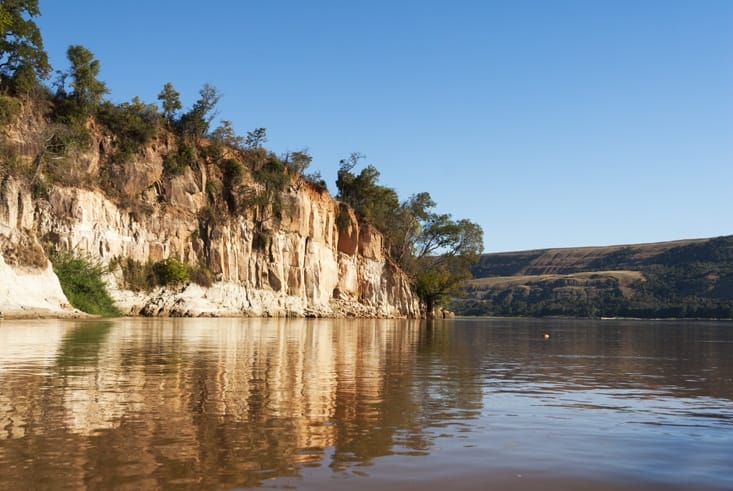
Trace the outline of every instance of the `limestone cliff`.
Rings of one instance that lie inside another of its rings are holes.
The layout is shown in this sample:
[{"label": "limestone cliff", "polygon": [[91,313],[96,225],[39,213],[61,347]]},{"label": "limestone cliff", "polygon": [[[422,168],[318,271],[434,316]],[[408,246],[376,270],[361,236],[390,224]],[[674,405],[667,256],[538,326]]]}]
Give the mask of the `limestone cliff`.
[{"label": "limestone cliff", "polygon": [[[286,211],[278,220],[256,223],[254,212],[230,214],[211,207],[206,190],[213,169],[204,163],[187,168],[181,175],[172,176],[164,174],[163,159],[174,147],[165,133],[124,163],[110,161],[114,140],[89,122],[92,143],[74,155],[73,171],[80,185],[57,181],[34,199],[30,178],[6,172],[0,183],[0,311],[11,316],[43,307],[46,311],[61,313],[69,309],[40,244],[89,255],[113,266],[128,258],[142,263],[174,257],[190,265],[203,265],[214,274],[215,281],[209,288],[193,284],[137,292],[126,290],[120,267],[113,267],[108,279],[112,296],[123,312],[130,315],[367,316],[392,317],[416,317],[421,312],[409,278],[385,256],[382,235],[368,224],[360,223],[352,211],[296,175],[281,195]],[[46,131],[39,122],[24,135],[10,127],[5,136],[21,142],[33,140],[32,133]],[[338,214],[349,216],[348,225],[337,226]],[[27,160],[37,158],[32,151],[20,155]],[[267,234],[266,242],[256,236],[264,229]],[[17,288],[21,275],[27,288]],[[242,185],[257,186],[250,180]]]}]

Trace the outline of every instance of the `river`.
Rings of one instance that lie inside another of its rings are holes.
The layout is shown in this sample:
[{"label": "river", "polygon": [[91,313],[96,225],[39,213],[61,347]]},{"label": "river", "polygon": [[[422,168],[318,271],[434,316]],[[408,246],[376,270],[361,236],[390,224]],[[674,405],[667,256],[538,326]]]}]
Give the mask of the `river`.
[{"label": "river", "polygon": [[0,321],[0,489],[231,489],[254,488],[318,490],[498,489],[535,490],[610,489],[733,489],[733,322],[461,319],[437,321],[263,319],[116,319],[75,321]]}]

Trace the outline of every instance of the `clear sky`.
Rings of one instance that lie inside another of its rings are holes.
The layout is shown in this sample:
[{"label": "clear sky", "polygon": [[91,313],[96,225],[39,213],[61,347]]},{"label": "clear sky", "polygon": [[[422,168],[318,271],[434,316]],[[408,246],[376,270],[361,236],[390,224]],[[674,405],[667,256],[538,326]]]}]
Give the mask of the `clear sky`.
[{"label": "clear sky", "polygon": [[102,66],[100,77],[111,90],[109,98],[119,103],[136,96],[153,103],[165,82],[172,82],[189,108],[206,82],[221,91],[220,113],[241,135],[256,127],[268,128],[269,148],[279,153],[307,148],[314,157],[312,169],[321,171],[332,193],[339,160],[358,150],[381,171],[381,183],[396,189],[403,199],[416,192],[430,191],[440,211],[478,222],[484,228],[486,251],[646,242],[733,234],[733,0],[628,0],[385,1],[85,0],[40,0],[42,15],[37,19],[53,66],[67,69],[65,51],[70,44],[81,44],[94,53]]}]

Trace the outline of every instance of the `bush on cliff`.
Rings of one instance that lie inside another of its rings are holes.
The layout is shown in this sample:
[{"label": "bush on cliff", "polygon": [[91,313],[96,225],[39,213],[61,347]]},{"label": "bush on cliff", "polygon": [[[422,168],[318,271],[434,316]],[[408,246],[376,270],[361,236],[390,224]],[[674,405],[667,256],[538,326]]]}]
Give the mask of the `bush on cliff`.
[{"label": "bush on cliff", "polygon": [[20,111],[20,104],[18,100],[12,97],[0,95],[0,126],[7,125],[15,120]]},{"label": "bush on cliff", "polygon": [[189,280],[189,273],[186,265],[175,258],[171,257],[153,264],[153,271],[156,282],[159,286],[173,285],[185,282]]},{"label": "bush on cliff", "polygon": [[145,145],[150,142],[157,133],[160,117],[154,105],[146,104],[136,97],[129,103],[124,103],[116,105],[109,102],[102,103],[97,114],[98,120],[108,127],[116,137],[116,150],[113,160],[124,161],[130,158]]},{"label": "bush on cliff", "polygon": [[163,170],[165,174],[175,176],[184,174],[186,169],[195,166],[198,157],[197,150],[194,146],[181,143],[175,153],[168,154],[164,159],[163,164]]},{"label": "bush on cliff", "polygon": [[190,281],[205,287],[210,287],[214,281],[214,274],[205,266],[193,266],[182,263],[177,258],[170,258],[155,262],[148,261],[144,263],[130,258],[115,258],[110,263],[110,268],[114,270],[119,267],[122,273],[125,288],[135,292],[144,291],[148,292],[159,286],[176,286]]},{"label": "bush on cliff", "polygon": [[106,269],[98,262],[87,256],[81,256],[68,252],[55,251],[50,256],[54,270],[58,277],[63,291],[72,306],[86,313],[108,317],[121,315],[119,311],[113,302],[107,290],[107,286],[102,277]]}]

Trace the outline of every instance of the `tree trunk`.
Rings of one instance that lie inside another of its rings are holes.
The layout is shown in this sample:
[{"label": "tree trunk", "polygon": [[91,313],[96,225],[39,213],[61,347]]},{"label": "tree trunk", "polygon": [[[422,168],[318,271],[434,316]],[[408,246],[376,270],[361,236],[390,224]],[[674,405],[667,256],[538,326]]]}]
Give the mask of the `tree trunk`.
[{"label": "tree trunk", "polygon": [[431,320],[435,318],[434,309],[434,302],[432,298],[426,298],[425,301],[426,315],[426,319],[430,319]]}]

